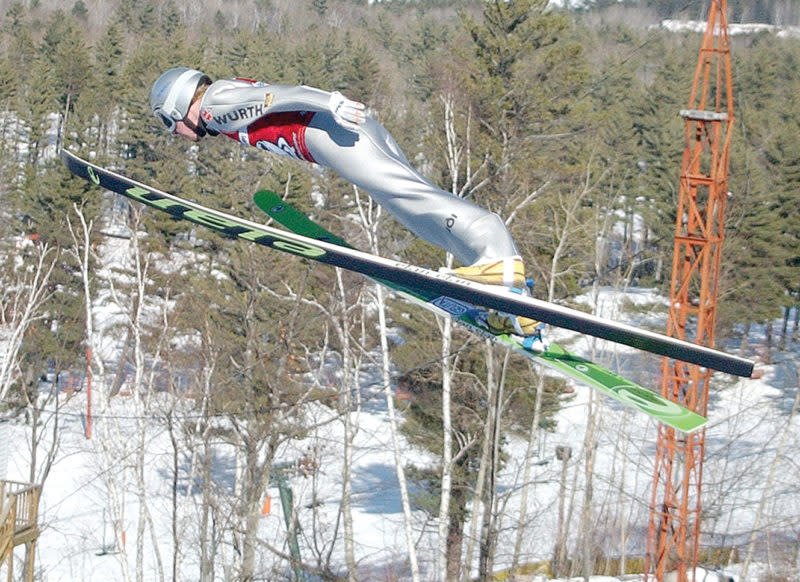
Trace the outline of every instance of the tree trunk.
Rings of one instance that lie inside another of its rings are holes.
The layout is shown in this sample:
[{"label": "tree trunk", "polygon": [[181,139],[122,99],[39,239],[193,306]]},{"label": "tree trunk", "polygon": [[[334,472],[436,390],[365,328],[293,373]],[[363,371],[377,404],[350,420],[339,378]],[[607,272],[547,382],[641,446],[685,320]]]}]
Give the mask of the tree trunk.
[{"label": "tree trunk", "polygon": [[348,571],[347,578],[349,582],[357,582],[357,563],[355,557],[354,532],[351,501],[352,495],[352,481],[353,447],[356,431],[352,416],[354,411],[351,395],[353,390],[358,390],[358,366],[352,361],[348,328],[345,290],[341,270],[337,268],[336,273],[338,289],[342,314],[340,322],[340,338],[342,342],[343,369],[344,375],[340,392],[340,409],[344,425],[344,434],[342,468],[342,493],[341,512],[344,530],[344,549],[345,563]]},{"label": "tree trunk", "polygon": [[446,577],[443,579],[449,582],[456,582],[462,578],[462,572],[468,572],[469,568],[467,564],[462,565],[462,556],[464,523],[459,516],[464,514],[466,508],[467,498],[467,494],[461,489],[457,489],[452,492],[450,508],[451,510],[448,519],[446,557]]},{"label": "tree trunk", "polygon": [[567,446],[558,446],[556,449],[556,457],[562,464],[560,474],[558,504],[558,518],[555,545],[552,562],[553,576],[559,577],[566,572],[567,546],[568,521],[565,514],[566,496],[566,487],[568,464],[572,454],[571,448]]},{"label": "tree trunk", "polygon": [[[457,526],[459,534],[455,536],[453,518],[453,508],[451,508],[453,461],[453,449],[451,408],[452,364],[450,357],[450,352],[452,339],[452,322],[445,318],[442,333],[442,430],[443,444],[441,464],[442,470],[439,514],[438,519],[438,539],[439,547],[438,558],[439,580],[458,580],[458,574],[461,558],[461,544],[463,524]],[[452,265],[452,257],[448,257],[448,266]],[[469,572],[469,564],[464,566]]]},{"label": "tree trunk", "polygon": [[513,573],[518,567],[527,525],[527,515],[528,497],[531,486],[531,477],[533,465],[533,454],[538,438],[538,431],[541,420],[542,396],[544,389],[544,375],[539,374],[537,381],[534,408],[534,413],[528,433],[528,440],[524,462],[520,504],[520,511],[517,522],[515,543],[511,569]]},{"label": "tree trunk", "polygon": [[502,402],[502,380],[496,376],[494,352],[487,341],[486,349],[487,373],[488,406],[487,413],[487,425],[488,443],[486,460],[487,464],[487,485],[484,492],[484,496],[479,565],[479,577],[487,582],[493,579],[493,572],[497,532],[496,527],[497,477],[499,466],[500,428],[500,417]]},{"label": "tree trunk", "polygon": [[765,341],[764,358],[764,364],[771,364],[771,358],[772,350],[774,342],[774,328],[773,323],[771,320],[766,323]]},{"label": "tree trunk", "polygon": [[470,532],[467,542],[467,548],[464,562],[465,566],[462,580],[466,581],[471,579],[469,575],[471,568],[475,544],[478,539],[478,531],[479,517],[481,514],[480,509],[484,500],[484,495],[489,467],[488,458],[488,453],[490,446],[490,434],[488,430],[484,430],[483,436],[478,474],[476,478],[475,489],[472,499],[472,504]]},{"label": "tree trunk", "polygon": [[397,421],[391,383],[390,362],[383,287],[376,283],[376,295],[378,306],[382,360],[382,379],[389,418],[396,473],[404,518],[404,530],[412,578],[413,582],[421,581],[416,551],[413,528],[412,529],[413,519],[404,468],[404,463],[398,431]]},{"label": "tree trunk", "polygon": [[747,553],[743,562],[740,576],[740,580],[748,580],[748,571],[753,557],[755,546],[760,530],[760,525],[765,513],[767,503],[772,500],[772,488],[777,472],[785,465],[784,453],[787,443],[792,432],[792,425],[800,407],[800,387],[796,391],[792,409],[782,432],[777,448],[776,453],[763,488],[747,548]]},{"label": "tree trunk", "polygon": [[596,437],[599,413],[598,408],[598,395],[593,391],[590,396],[589,420],[584,441],[585,460],[584,469],[584,476],[585,480],[580,529],[582,544],[582,563],[581,568],[583,577],[587,582],[593,571],[594,529],[592,521],[594,498],[594,466],[596,457],[597,445]]},{"label": "tree trunk", "polygon": [[[404,468],[404,463],[398,431],[398,423],[394,403],[391,380],[391,360],[389,351],[384,288],[381,284],[376,284],[375,289],[379,326],[381,353],[381,375],[385,399],[387,407],[395,466],[404,518],[404,530],[411,571],[412,582],[420,582],[420,574],[412,525],[413,519]],[[366,211],[360,198],[358,189],[354,188],[358,207],[362,217],[362,221],[369,238],[371,251],[375,254],[379,254],[378,227],[380,223],[381,207],[368,202]]]}]

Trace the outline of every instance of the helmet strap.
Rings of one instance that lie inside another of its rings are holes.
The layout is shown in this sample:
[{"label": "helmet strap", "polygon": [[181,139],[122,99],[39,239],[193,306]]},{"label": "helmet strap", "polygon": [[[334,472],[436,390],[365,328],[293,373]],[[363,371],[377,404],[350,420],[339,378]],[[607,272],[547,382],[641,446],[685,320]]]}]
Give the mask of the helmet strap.
[{"label": "helmet strap", "polygon": [[196,125],[192,123],[187,119],[182,119],[183,123],[190,129],[200,138],[204,137],[207,133],[204,125],[202,121],[201,121]]}]

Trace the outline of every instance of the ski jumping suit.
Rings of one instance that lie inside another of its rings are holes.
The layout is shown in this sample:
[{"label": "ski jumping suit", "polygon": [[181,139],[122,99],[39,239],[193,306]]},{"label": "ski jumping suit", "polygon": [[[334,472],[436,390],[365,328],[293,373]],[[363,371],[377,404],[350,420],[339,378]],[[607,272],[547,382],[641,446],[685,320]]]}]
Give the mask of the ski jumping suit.
[{"label": "ski jumping suit", "polygon": [[413,168],[387,130],[369,116],[363,124],[344,127],[339,124],[329,108],[331,93],[310,87],[274,85],[240,79],[215,81],[207,90],[201,101],[200,115],[210,135],[223,134],[246,145],[328,167],[359,188],[365,191],[414,234],[451,253],[465,265],[519,254],[509,232],[499,216],[437,187]]}]

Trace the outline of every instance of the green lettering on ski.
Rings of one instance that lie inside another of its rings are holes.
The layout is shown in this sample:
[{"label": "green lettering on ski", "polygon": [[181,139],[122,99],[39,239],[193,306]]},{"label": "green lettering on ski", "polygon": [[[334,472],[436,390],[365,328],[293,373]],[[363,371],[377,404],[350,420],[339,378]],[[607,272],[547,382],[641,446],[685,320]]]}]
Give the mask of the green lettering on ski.
[{"label": "green lettering on ski", "polygon": [[160,209],[174,215],[223,233],[266,246],[271,246],[283,251],[313,259],[318,258],[326,254],[325,250],[310,244],[293,240],[262,230],[245,226],[234,220],[191,207],[174,200],[159,195],[144,188],[136,186],[129,188],[125,191],[126,195],[135,200]]},{"label": "green lettering on ski", "polygon": [[302,243],[291,241],[273,240],[273,246],[288,252],[303,256],[310,258],[315,258],[320,257],[326,254],[323,249]]},{"label": "green lettering on ski", "polygon": [[96,185],[100,185],[100,177],[95,173],[93,168],[91,166],[87,166],[87,174],[89,178],[90,181]]},{"label": "green lettering on ski", "polygon": [[142,187],[134,186],[126,190],[125,194],[131,198],[151,206],[165,210],[175,206],[178,206],[184,209],[188,208],[177,202],[158,195]]},{"label": "green lettering on ski", "polygon": [[625,379],[612,376],[610,372],[597,368],[586,362],[578,362],[560,359],[561,363],[586,377],[600,383],[594,385],[623,402],[629,404],[661,420],[687,418],[693,415],[691,411],[653,392],[635,384],[616,384],[617,381]]},{"label": "green lettering on ski", "polygon": [[612,391],[618,395],[621,400],[630,402],[643,410],[646,410],[659,417],[680,417],[686,414],[685,410],[677,404],[665,399],[654,393],[642,387],[631,385],[622,385],[611,388]]}]

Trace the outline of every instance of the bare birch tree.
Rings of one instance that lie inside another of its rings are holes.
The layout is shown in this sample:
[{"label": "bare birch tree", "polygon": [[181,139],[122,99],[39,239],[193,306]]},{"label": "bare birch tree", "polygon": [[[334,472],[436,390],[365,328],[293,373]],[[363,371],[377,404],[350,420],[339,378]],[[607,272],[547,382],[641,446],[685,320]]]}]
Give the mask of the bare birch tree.
[{"label": "bare birch tree", "polygon": [[354,392],[359,390],[358,379],[358,366],[351,347],[349,321],[347,316],[348,304],[341,269],[336,269],[336,288],[340,313],[339,325],[335,326],[341,342],[343,376],[340,390],[339,407],[344,429],[344,452],[342,462],[342,497],[340,509],[344,527],[344,544],[345,562],[348,573],[347,578],[349,582],[357,582],[357,564],[355,556],[355,547],[352,508],[352,475],[354,448],[354,442],[358,428],[356,420],[356,411],[352,397]]},{"label": "bare birch tree", "polygon": [[789,414],[779,440],[773,461],[770,466],[761,494],[747,547],[747,552],[742,564],[741,575],[741,580],[747,580],[749,569],[751,565],[758,536],[761,531],[761,524],[765,514],[766,506],[772,495],[772,491],[777,473],[785,461],[785,450],[792,432],[792,426],[800,407],[800,388],[796,388],[792,409]]},{"label": "bare birch tree", "polygon": [[[152,291],[154,270],[153,263],[154,259],[140,244],[140,237],[135,232],[130,241],[131,277],[128,295],[117,295],[117,300],[124,315],[126,328],[131,332],[133,373],[129,385],[135,426],[120,427],[126,434],[127,445],[132,462],[129,466],[135,493],[138,502],[135,533],[134,576],[139,582],[145,579],[145,556],[155,557],[156,573],[159,580],[166,579],[158,536],[150,509],[150,494],[147,483],[148,466],[146,454],[153,409],[152,401],[154,396],[163,347],[171,329],[167,317],[169,294],[162,302]],[[158,330],[154,339],[148,338],[148,331],[151,327]],[[98,377],[104,379],[101,356],[98,360],[101,372]],[[103,446],[111,453],[111,446],[107,444]],[[134,222],[134,232],[138,225]]]},{"label": "bare birch tree", "polygon": [[35,322],[48,316],[40,310],[50,296],[49,280],[58,259],[58,250],[45,243],[24,240],[19,243],[22,257],[29,258],[30,262],[15,255],[4,256],[6,266],[0,270],[0,330],[0,336],[4,347],[0,361],[0,400],[5,400],[19,372],[19,356],[25,334],[29,327]]},{"label": "bare birch tree", "polygon": [[[398,420],[395,408],[391,377],[391,360],[389,350],[384,286],[377,282],[374,287],[374,295],[378,316],[381,357],[381,379],[387,408],[395,465],[395,471],[398,483],[404,519],[404,532],[413,582],[421,581],[415,541],[415,534],[413,528],[413,518],[404,467],[405,463],[398,431]],[[380,256],[379,228],[381,224],[381,207],[370,201],[363,201],[357,188],[353,187],[361,221],[368,238],[370,252]]]},{"label": "bare birch tree", "polygon": [[[453,361],[450,355],[452,348],[452,322],[446,318],[440,325],[442,341],[441,357],[442,381],[442,432],[443,438],[442,461],[441,494],[438,521],[438,543],[437,566],[440,580],[453,580],[459,577],[458,569],[461,564],[447,558],[453,553],[449,549],[451,524],[450,513],[450,506],[453,478],[454,447],[451,405],[453,373]],[[446,144],[446,156],[445,160],[450,179],[450,192],[458,197],[467,197],[486,183],[486,160],[478,168],[473,168],[472,133],[472,114],[469,108],[463,116],[463,135],[459,136],[456,95],[452,92],[447,92],[439,96],[443,109],[443,122]],[[463,575],[468,576],[471,566],[471,552],[468,548],[466,559],[462,569]],[[453,256],[447,253],[445,265],[449,268],[453,266]]]}]

